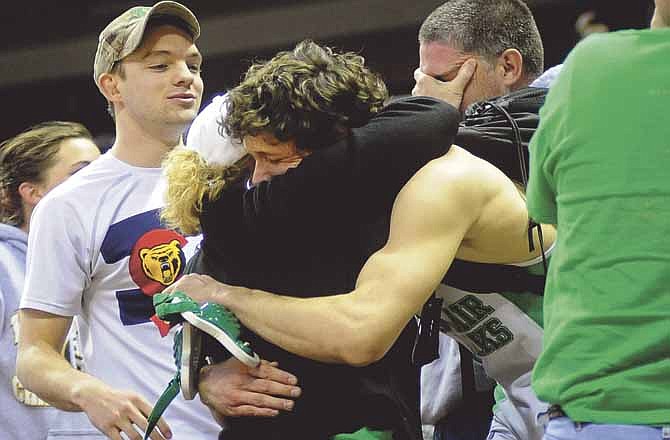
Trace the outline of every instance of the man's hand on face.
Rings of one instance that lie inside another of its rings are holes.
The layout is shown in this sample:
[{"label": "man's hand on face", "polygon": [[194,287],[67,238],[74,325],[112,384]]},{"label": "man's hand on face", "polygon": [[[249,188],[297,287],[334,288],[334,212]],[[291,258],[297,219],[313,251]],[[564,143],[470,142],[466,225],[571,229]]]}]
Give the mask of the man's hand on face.
[{"label": "man's hand on face", "polygon": [[208,407],[217,421],[221,424],[224,417],[256,416],[263,417],[273,417],[278,415],[280,411],[292,411],[294,404],[294,399],[300,396],[301,390],[297,385],[297,378],[291,374],[278,368],[276,362],[270,362],[263,360],[256,368],[250,368],[234,358],[220,363],[204,367],[200,373],[199,392],[202,402]]},{"label": "man's hand on face", "polygon": [[412,91],[412,96],[428,96],[445,101],[458,109],[460,108],[464,93],[473,76],[477,66],[477,61],[474,59],[468,59],[460,68],[455,78],[450,81],[441,81],[435,78],[425,74],[418,68],[414,71],[415,86]]}]

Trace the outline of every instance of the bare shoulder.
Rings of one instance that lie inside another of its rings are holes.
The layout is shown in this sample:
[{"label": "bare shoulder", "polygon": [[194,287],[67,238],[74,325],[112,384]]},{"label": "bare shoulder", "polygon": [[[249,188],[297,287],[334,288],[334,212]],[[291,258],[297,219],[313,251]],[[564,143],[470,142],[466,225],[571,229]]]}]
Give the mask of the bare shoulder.
[{"label": "bare shoulder", "polygon": [[446,228],[455,228],[467,231],[479,218],[486,207],[500,190],[500,184],[505,182],[506,177],[490,164],[472,155],[460,147],[452,146],[447,154],[428,163],[415,174],[399,194],[394,207],[394,216],[396,220],[410,218],[424,227],[434,231]]},{"label": "bare shoulder", "polygon": [[430,193],[432,197],[438,197],[444,200],[447,196],[450,199],[462,197],[468,199],[470,205],[478,203],[484,204],[493,197],[503,188],[512,185],[511,181],[499,170],[488,162],[473,155],[454,144],[446,154],[430,162],[416,173],[407,185],[407,189],[411,189],[416,192],[420,192],[426,196]]}]

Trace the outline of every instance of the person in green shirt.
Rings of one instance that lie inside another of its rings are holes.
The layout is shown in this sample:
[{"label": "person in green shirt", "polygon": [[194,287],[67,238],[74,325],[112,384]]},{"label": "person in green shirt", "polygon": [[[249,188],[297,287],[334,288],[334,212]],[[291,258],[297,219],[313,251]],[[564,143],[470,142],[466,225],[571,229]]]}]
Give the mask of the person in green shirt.
[{"label": "person in green shirt", "polygon": [[650,30],[627,31],[591,36],[572,50],[542,109],[540,126],[530,145],[531,170],[526,202],[532,219],[557,225],[558,239],[546,283],[544,309],[544,349],[534,368],[532,384],[539,398],[551,403],[545,440],[584,439],[628,440],[669,438],[670,432],[670,295],[670,182],[667,169],[670,158],[670,126],[666,120],[670,99],[670,28],[670,0],[658,0]]}]

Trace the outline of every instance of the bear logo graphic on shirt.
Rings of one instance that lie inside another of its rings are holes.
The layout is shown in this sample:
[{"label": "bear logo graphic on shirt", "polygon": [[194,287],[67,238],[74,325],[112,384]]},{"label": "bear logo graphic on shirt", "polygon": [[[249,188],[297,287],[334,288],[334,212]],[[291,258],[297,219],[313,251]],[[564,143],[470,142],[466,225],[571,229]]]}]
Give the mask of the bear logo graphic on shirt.
[{"label": "bear logo graphic on shirt", "polygon": [[182,273],[182,269],[185,265],[185,258],[182,248],[186,243],[185,238],[175,231],[164,229],[154,229],[147,232],[137,240],[130,254],[129,269],[131,277],[145,295],[152,296],[173,283]]},{"label": "bear logo graphic on shirt", "polygon": [[140,249],[140,257],[142,261],[142,267],[144,272],[147,277],[164,285],[168,286],[173,283],[181,271],[183,254],[180,241],[176,240],[171,240],[169,244],[162,244],[149,248],[144,248]]}]

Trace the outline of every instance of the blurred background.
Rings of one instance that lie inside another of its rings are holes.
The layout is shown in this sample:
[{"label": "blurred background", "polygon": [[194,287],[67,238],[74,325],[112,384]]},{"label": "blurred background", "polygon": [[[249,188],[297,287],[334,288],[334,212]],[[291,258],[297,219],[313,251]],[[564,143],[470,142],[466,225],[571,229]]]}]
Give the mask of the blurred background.
[{"label": "blurred background", "polygon": [[[413,86],[412,73],[418,64],[417,32],[422,20],[445,0],[217,0],[198,1],[182,0],[199,18],[203,32],[197,44],[205,59],[203,73],[205,84],[204,106],[214,94],[234,86],[253,60],[268,58],[279,50],[290,49],[296,42],[306,38],[362,54],[370,67],[382,74],[393,94],[407,94]],[[26,2],[4,1],[0,13],[0,94],[3,104],[0,140],[13,136],[28,126],[41,121],[55,119],[81,121],[92,131],[103,149],[113,141],[113,122],[106,112],[106,102],[98,92],[92,78],[92,65],[99,32],[109,21],[131,6],[153,4],[145,1],[86,0],[80,1]],[[580,38],[592,32],[648,27],[654,0],[526,0],[534,14],[545,45],[545,68],[560,63]]]}]

